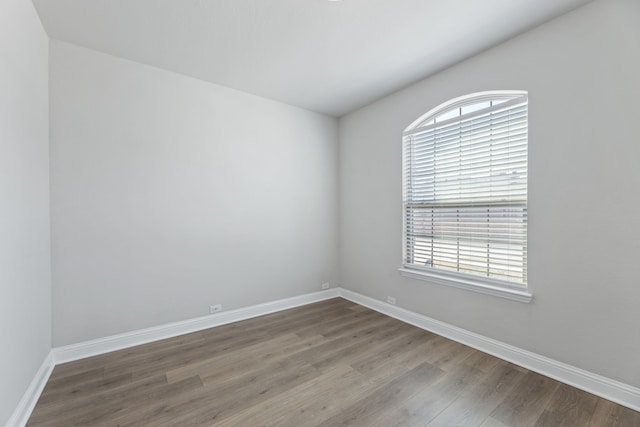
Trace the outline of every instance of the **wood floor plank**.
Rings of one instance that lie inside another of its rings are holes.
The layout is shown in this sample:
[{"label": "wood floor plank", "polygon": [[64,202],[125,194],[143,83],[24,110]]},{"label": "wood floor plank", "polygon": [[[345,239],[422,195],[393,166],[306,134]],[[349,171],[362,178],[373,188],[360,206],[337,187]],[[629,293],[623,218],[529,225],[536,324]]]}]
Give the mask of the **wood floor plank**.
[{"label": "wood floor plank", "polygon": [[340,317],[336,316],[328,317],[306,325],[296,325],[296,333],[301,336],[306,336],[323,335],[329,338],[340,334],[347,330],[365,325],[374,320],[380,320],[383,316],[379,313],[370,311],[363,311],[351,312]]},{"label": "wood floor plank", "polygon": [[45,393],[43,393],[41,401],[44,406],[55,401],[72,399],[78,396],[89,394],[99,394],[103,391],[113,389],[132,382],[132,378],[131,374],[125,374],[106,378],[101,375],[97,375],[94,379],[81,382],[63,388],[53,387]]},{"label": "wood floor plank", "polygon": [[451,367],[455,367],[462,361],[477,351],[469,347],[441,337],[441,344],[435,347],[425,356],[425,360],[434,365],[439,367],[444,370],[447,370]]},{"label": "wood floor plank", "polygon": [[400,404],[387,410],[367,424],[372,427],[382,427],[391,425],[414,426],[425,426],[446,408],[450,405],[467,389],[478,383],[483,376],[482,372],[476,368],[461,364],[457,370],[443,371],[443,375],[431,384],[422,387],[415,393]]},{"label": "wood floor plank", "polygon": [[[465,365],[473,366],[481,370],[487,374],[492,372],[499,364],[504,363],[508,363],[486,353],[480,351],[476,351],[464,360]],[[516,365],[510,364],[511,367],[524,373],[529,371]]]},{"label": "wood floor plank", "polygon": [[507,425],[512,425],[516,424],[523,427],[533,426],[549,403],[551,397],[561,383],[533,372],[528,372],[517,385],[513,393],[499,405],[491,415],[491,417]]},{"label": "wood floor plank", "polygon": [[551,398],[551,401],[535,424],[536,427],[554,426],[563,425],[588,426],[596,407],[598,401],[598,397],[565,384],[560,384]]},{"label": "wood floor plank", "polygon": [[203,382],[206,384],[222,382],[232,378],[238,375],[242,375],[249,372],[257,366],[263,366],[269,363],[278,365],[282,362],[293,357],[299,353],[307,351],[312,351],[328,341],[323,336],[313,336],[315,337],[298,338],[298,341],[271,351],[265,351],[261,349],[259,354],[250,355],[246,358],[239,358],[240,362],[222,369],[214,369],[203,371],[199,375]]},{"label": "wood floor plank", "polygon": [[151,377],[98,393],[90,393],[78,395],[74,398],[61,399],[44,404],[40,401],[34,411],[30,421],[34,423],[42,423],[47,420],[60,420],[70,416],[75,418],[80,413],[87,412],[87,408],[93,407],[96,401],[100,403],[100,408],[104,410],[106,414],[115,413],[122,402],[131,401],[136,401],[142,397],[153,393],[159,388],[167,384],[166,378],[163,374],[158,376]]},{"label": "wood floor plank", "polygon": [[395,322],[390,322],[383,319],[380,321],[374,321],[371,325],[343,333],[341,335],[311,349],[303,351],[291,356],[292,359],[303,361],[310,364],[323,364],[326,360],[330,359],[334,361],[342,355],[346,355],[353,351],[353,348],[371,342],[383,336],[389,337],[399,332],[402,326]]},{"label": "wood floor plank", "polygon": [[[249,407],[256,405],[265,400],[279,395],[287,390],[321,375],[320,371],[308,364],[289,360],[276,365],[268,366],[248,374],[236,377],[229,381],[222,383],[214,383],[205,388],[199,395],[204,398],[204,404],[193,405],[193,399],[187,402],[187,410],[176,411],[168,416],[169,411],[164,410],[161,418],[153,419],[153,424],[160,426],[199,426],[213,424]],[[138,423],[123,423],[121,427],[138,425]],[[145,421],[149,421],[148,417]]]},{"label": "wood floor plank", "polygon": [[362,394],[376,387],[367,378],[347,365],[340,364],[318,377],[304,383],[285,392],[226,419],[217,425],[221,427],[230,427],[242,425],[251,426],[275,426],[279,427],[290,426],[295,427],[307,424],[318,424],[338,413]]},{"label": "wood floor plank", "polygon": [[228,372],[233,365],[242,366],[248,369],[253,365],[258,362],[261,355],[270,355],[272,351],[284,348],[288,350],[291,345],[299,344],[302,340],[296,334],[290,333],[275,337],[265,342],[260,342],[237,350],[231,351],[179,367],[166,369],[166,374],[168,382],[175,382],[196,375],[202,376],[208,373],[223,375]]},{"label": "wood floor plank", "polygon": [[508,427],[545,426],[640,427],[640,413],[575,389],[538,374],[340,298],[316,303],[56,366],[28,422],[29,427],[63,427],[82,426],[101,427],[268,426],[289,427],[342,426],[460,426]]},{"label": "wood floor plank", "polygon": [[434,382],[444,374],[442,370],[426,362],[421,365],[392,381],[370,394],[366,395],[337,415],[328,419],[319,425],[323,427],[356,426],[373,426],[383,414],[388,413],[402,407],[404,402],[428,385]]},{"label": "wood floor plank", "polygon": [[206,385],[201,388],[146,404],[127,412],[114,419],[117,426],[159,426],[164,424],[180,426],[195,425],[205,425],[222,419],[224,415],[229,415],[240,410],[257,403],[261,396],[269,397],[280,388],[287,388],[298,379],[300,382],[318,376],[314,367],[308,366],[297,366],[290,371],[283,369],[276,369],[272,366],[253,371],[244,376],[235,377],[226,383]]},{"label": "wood floor plank", "polygon": [[489,417],[479,426],[482,427],[511,427],[491,417]]},{"label": "wood floor plank", "polygon": [[351,365],[360,372],[365,373],[373,372],[381,369],[385,366],[395,365],[395,364],[407,366],[411,369],[424,362],[429,348],[426,344],[438,336],[416,328],[405,335],[401,335],[398,339],[390,340],[388,344],[380,348],[376,352],[370,351],[363,352]]},{"label": "wood floor plank", "polygon": [[389,329],[379,328],[365,339],[352,341],[354,342],[338,351],[325,353],[320,359],[312,363],[317,369],[323,369],[339,363],[351,364],[361,358],[363,354],[371,353],[378,354],[383,351],[391,345],[398,345],[407,339],[411,342],[416,336],[423,335],[412,328],[407,328],[403,325],[390,324]]},{"label": "wood floor plank", "polygon": [[589,427],[640,427],[640,413],[606,400],[599,398],[594,413],[589,423]]},{"label": "wood floor plank", "polygon": [[436,427],[464,426],[468,425],[475,426],[481,425],[491,413],[508,395],[525,374],[521,371],[516,369],[510,364],[505,362],[495,365],[493,370],[476,385],[471,386],[465,391],[450,405],[433,419],[427,426]]},{"label": "wood floor plank", "polygon": [[88,381],[94,381],[98,378],[104,378],[104,367],[98,367],[93,369],[58,378],[50,378],[46,385],[47,390],[47,394],[54,393],[59,390],[63,390],[68,388],[77,387],[78,385]]},{"label": "wood floor plank", "polygon": [[202,383],[199,378],[193,377],[186,380],[172,384],[165,383],[147,390],[144,394],[136,395],[126,391],[126,398],[104,399],[100,396],[96,396],[81,407],[77,407],[72,410],[68,409],[59,417],[45,417],[43,421],[33,423],[37,426],[54,427],[90,426],[96,427],[105,426],[117,426],[119,417],[126,417],[135,412],[137,408],[147,408],[156,402],[172,399],[185,393],[202,388]]}]

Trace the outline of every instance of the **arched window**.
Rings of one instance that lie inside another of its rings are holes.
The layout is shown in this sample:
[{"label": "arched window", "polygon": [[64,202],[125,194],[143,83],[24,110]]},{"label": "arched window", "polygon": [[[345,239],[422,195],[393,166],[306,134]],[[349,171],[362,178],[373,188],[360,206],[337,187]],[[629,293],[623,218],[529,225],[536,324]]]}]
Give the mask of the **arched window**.
[{"label": "arched window", "polygon": [[431,278],[453,281],[455,285],[477,285],[490,288],[524,289],[527,283],[527,168],[528,134],[528,94],[522,91],[495,91],[472,94],[449,101],[433,109],[414,122],[403,132],[403,148],[404,270],[424,274]]}]

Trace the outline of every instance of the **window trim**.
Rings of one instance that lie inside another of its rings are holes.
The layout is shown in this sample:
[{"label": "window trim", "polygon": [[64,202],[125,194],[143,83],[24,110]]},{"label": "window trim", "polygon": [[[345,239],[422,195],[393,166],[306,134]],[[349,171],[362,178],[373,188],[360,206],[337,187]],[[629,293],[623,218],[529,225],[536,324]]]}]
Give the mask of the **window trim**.
[{"label": "window trim", "polygon": [[501,98],[510,99],[523,96],[528,96],[528,92],[520,90],[498,90],[496,91],[492,91],[478,92],[461,96],[445,102],[428,111],[413,122],[403,131],[403,135],[412,133],[412,132],[422,128],[423,122],[429,118],[451,109],[457,108],[468,103],[469,100],[480,101],[487,101],[499,99]]},{"label": "window trim", "polygon": [[[423,267],[404,263],[398,270],[401,276],[467,290],[483,294],[500,297],[524,303],[530,303],[534,297],[527,283],[522,284],[470,274],[429,267]],[[429,122],[439,115],[451,110],[470,103],[486,100],[494,100],[503,98],[508,100],[505,105],[517,101],[523,97],[528,97],[528,92],[519,90],[499,90],[473,93],[452,99],[439,105],[422,115],[402,132],[403,140],[407,135],[422,132],[432,126],[441,126],[447,122],[453,122],[460,121],[460,116],[434,124],[424,122]],[[404,230],[404,212],[403,212],[403,243],[406,239],[406,234]],[[406,248],[404,244],[402,258],[404,260]],[[403,195],[405,182],[403,177]],[[403,175],[406,173],[403,165]],[[405,202],[403,200],[403,211]]]},{"label": "window trim", "polygon": [[528,287],[518,287],[508,282],[477,276],[467,275],[451,271],[437,269],[420,269],[413,266],[405,265],[398,269],[400,275],[410,278],[471,291],[483,294],[495,296],[529,304],[533,299],[533,295]]}]

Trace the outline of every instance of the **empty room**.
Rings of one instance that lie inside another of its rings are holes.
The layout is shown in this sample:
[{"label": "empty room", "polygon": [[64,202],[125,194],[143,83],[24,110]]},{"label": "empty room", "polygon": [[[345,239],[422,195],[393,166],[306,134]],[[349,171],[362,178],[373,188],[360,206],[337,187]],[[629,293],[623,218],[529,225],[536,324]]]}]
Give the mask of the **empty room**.
[{"label": "empty room", "polygon": [[0,425],[9,427],[128,426],[484,426],[640,426],[640,135],[640,0],[3,0],[0,4]]}]

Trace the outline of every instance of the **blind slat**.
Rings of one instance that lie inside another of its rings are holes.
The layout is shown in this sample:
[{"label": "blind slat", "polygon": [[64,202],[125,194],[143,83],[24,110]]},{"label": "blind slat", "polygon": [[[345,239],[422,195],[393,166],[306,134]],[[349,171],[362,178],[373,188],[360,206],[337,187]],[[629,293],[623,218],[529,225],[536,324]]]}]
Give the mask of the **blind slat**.
[{"label": "blind slat", "polygon": [[[433,123],[433,118],[427,118],[422,122],[427,124],[407,131],[403,134],[404,240],[405,264],[433,268],[437,268],[526,284],[527,260],[527,164],[528,102],[525,94],[493,106],[484,95],[481,101],[490,106],[473,112]],[[472,98],[468,104],[473,105],[480,101]],[[462,112],[465,104],[455,106]],[[447,111],[437,114],[448,116]]]}]

